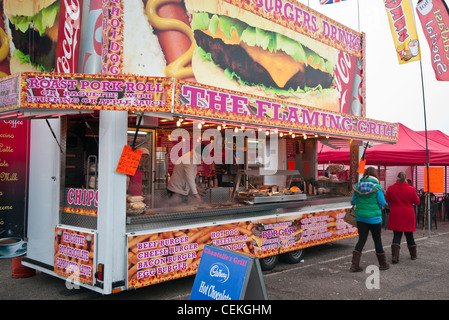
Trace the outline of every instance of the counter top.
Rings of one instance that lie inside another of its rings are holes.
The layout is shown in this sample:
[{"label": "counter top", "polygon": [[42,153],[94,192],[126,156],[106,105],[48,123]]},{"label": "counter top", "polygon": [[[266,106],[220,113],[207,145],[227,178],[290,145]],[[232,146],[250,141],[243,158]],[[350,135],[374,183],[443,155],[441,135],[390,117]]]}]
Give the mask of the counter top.
[{"label": "counter top", "polygon": [[350,207],[351,197],[325,196],[308,196],[307,200],[270,203],[266,203],[249,205],[234,203],[228,203],[206,204],[193,207],[183,207],[159,208],[153,209],[154,213],[131,216],[127,216],[127,232],[137,232],[147,230],[167,228],[166,227],[194,225],[209,223],[220,223],[220,221],[246,219],[251,219],[270,216],[294,214],[304,212],[327,210],[337,208]]}]

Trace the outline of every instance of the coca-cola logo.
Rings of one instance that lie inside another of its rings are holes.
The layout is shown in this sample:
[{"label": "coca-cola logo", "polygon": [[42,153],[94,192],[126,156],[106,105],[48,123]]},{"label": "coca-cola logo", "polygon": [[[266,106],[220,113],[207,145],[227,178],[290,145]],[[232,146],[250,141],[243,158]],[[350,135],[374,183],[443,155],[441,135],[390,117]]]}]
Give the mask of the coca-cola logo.
[{"label": "coca-cola logo", "polygon": [[64,0],[61,9],[61,14],[64,14],[63,19],[60,24],[59,33],[60,34],[59,38],[60,42],[58,50],[58,55],[56,63],[56,72],[71,73],[76,72],[77,56],[78,42],[80,27],[81,6],[79,0]]},{"label": "coca-cola logo", "polygon": [[349,105],[348,99],[351,95],[352,85],[351,80],[353,80],[351,76],[354,72],[353,71],[353,67],[352,56],[346,52],[340,51],[337,62],[334,69],[335,78],[335,82],[340,101],[340,111],[344,113],[348,113]]}]

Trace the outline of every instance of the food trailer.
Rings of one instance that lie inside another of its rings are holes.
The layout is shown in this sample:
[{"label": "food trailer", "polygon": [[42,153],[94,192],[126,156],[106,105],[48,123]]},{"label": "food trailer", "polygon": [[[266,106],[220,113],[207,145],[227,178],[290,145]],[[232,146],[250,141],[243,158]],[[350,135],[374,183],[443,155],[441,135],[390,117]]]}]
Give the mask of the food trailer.
[{"label": "food trailer", "polygon": [[[103,1],[83,5],[85,24],[102,28],[101,50],[96,52],[101,62],[96,69],[86,70],[89,60],[81,61],[73,71],[24,71],[1,78],[1,118],[30,120],[30,150],[26,232],[27,250],[21,261],[24,265],[64,279],[69,279],[104,295],[150,285],[195,274],[205,244],[213,244],[258,257],[264,270],[274,268],[280,256],[292,264],[301,260],[304,248],[356,236],[357,229],[343,221],[346,208],[350,207],[351,185],[357,181],[358,148],[362,141],[397,142],[397,125],[365,118],[364,36],[295,1],[280,1],[273,8],[268,1],[234,1],[230,0],[165,2],[161,5],[153,1]],[[167,186],[179,157],[202,144],[207,146],[197,166],[197,181],[202,201],[188,197],[178,204],[167,194]],[[318,180],[317,141],[351,145],[351,166],[346,179],[340,178],[330,170]],[[271,74],[271,83],[255,85],[252,72],[237,73],[248,64],[253,65],[257,80]],[[168,47],[173,40],[178,48],[185,44],[185,50],[173,58]],[[138,172],[141,191],[134,195],[129,188]],[[167,10],[174,16],[182,14],[187,21],[167,20]],[[296,77],[302,84],[293,89],[285,89]],[[242,56],[253,59],[232,63],[228,59]],[[81,33],[93,38],[94,28]],[[279,75],[287,64],[291,74]],[[216,50],[227,53],[224,59]],[[239,39],[246,41],[237,49]]]}]

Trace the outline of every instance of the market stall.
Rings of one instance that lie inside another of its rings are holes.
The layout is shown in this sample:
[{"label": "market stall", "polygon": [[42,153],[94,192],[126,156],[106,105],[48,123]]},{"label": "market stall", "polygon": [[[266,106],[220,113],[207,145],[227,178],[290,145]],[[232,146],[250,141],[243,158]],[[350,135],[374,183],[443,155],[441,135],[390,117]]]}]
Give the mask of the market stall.
[{"label": "market stall", "polygon": [[[366,149],[365,154],[367,164],[375,165],[379,164],[389,166],[402,165],[423,165],[427,163],[426,154],[426,144],[425,135],[412,130],[398,122],[398,141],[395,145],[387,144],[375,144],[371,145]],[[336,161],[344,163],[349,163],[349,148],[343,146],[342,148],[335,148],[323,145],[319,147],[318,161],[321,163],[326,163],[330,161]],[[429,138],[427,145],[429,153],[429,161],[431,165],[447,165],[449,161],[447,157],[448,150],[446,145],[440,143],[434,138]]]},{"label": "market stall", "polygon": [[[174,23],[175,33],[186,41],[186,51],[180,53],[182,64],[170,65],[174,60],[164,47],[163,31],[157,22],[161,13],[150,0],[146,5],[141,1],[102,1],[103,48],[101,55],[103,75],[86,73],[36,72],[15,73],[1,80],[2,95],[7,97],[0,106],[3,119],[31,118],[27,250],[23,260],[25,265],[62,278],[80,282],[85,287],[106,294],[140,287],[195,274],[204,245],[211,243],[258,257],[266,268],[273,268],[281,255],[291,262],[299,262],[304,248],[356,236],[358,229],[343,222],[345,211],[351,204],[347,193],[317,193],[317,141],[338,138],[351,142],[353,164],[348,180],[352,183],[357,177],[358,146],[364,140],[393,143],[397,141],[397,125],[364,117],[364,79],[364,36],[298,3],[286,1],[274,11],[261,3],[230,1],[187,1],[182,5],[170,3],[166,9],[177,7],[190,12],[186,23]],[[201,201],[189,195],[178,205],[167,191],[175,175],[177,160],[201,145],[207,145],[207,151],[200,152],[195,183],[200,187]],[[273,78],[270,83],[256,85],[243,70],[237,81],[228,81],[233,64],[220,59],[214,48],[226,50],[236,59],[243,54],[240,48],[236,58],[228,44],[237,42],[239,38],[248,41],[241,45],[250,57],[265,68],[257,77],[268,74]],[[273,69],[263,61],[268,57],[273,61],[288,62],[297,69],[297,74],[279,75],[284,69]],[[294,79],[302,79],[305,66],[315,76],[293,89],[281,89]],[[141,187],[137,193],[130,192],[130,185],[138,178]],[[144,28],[138,47],[132,34]],[[279,53],[277,57],[261,50],[269,47]],[[344,80],[341,69],[351,70],[351,76]],[[293,61],[279,51],[292,53]],[[157,41],[147,48],[144,41]],[[330,78],[340,85],[328,84]],[[357,102],[349,109],[349,101]],[[225,72],[216,69],[225,65]],[[275,50],[274,44],[285,48]]]}]

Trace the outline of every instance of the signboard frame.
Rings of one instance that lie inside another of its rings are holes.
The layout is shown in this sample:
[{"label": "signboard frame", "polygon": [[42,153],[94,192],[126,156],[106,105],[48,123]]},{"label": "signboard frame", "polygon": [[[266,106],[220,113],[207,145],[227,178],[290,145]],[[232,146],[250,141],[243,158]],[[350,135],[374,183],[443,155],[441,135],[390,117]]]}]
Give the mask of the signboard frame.
[{"label": "signboard frame", "polygon": [[[213,245],[206,245],[203,250],[203,254],[200,262],[191,293],[190,300],[205,300],[212,297],[212,300],[237,300],[232,298],[233,296],[239,300],[267,300],[268,298],[259,262],[257,258]],[[218,290],[223,290],[221,294]],[[238,275],[234,275],[236,271]]]}]

